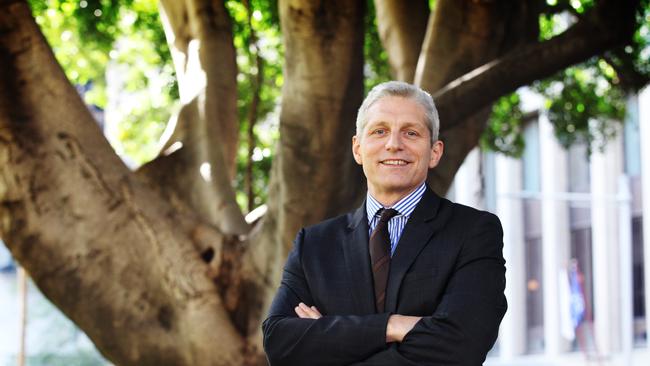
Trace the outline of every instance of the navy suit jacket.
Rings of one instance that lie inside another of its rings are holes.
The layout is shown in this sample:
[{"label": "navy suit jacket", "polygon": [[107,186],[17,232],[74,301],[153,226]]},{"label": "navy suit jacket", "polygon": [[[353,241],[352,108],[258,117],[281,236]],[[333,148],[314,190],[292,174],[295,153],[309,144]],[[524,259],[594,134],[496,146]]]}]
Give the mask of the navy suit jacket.
[{"label": "navy suit jacket", "polygon": [[[502,227],[496,215],[451,202],[438,196],[428,188],[409,219],[391,260],[384,313],[375,313],[373,284],[368,247],[368,225],[365,204],[355,211],[300,230],[288,257],[280,287],[272,303],[268,317],[263,324],[264,346],[270,365],[332,365],[481,365],[497,337],[499,324],[507,308],[504,292],[505,282],[505,263],[502,253]],[[387,321],[391,313],[423,317],[400,343],[387,344],[385,338]],[[323,315],[321,319],[299,319],[293,309],[300,302],[316,306]]]}]

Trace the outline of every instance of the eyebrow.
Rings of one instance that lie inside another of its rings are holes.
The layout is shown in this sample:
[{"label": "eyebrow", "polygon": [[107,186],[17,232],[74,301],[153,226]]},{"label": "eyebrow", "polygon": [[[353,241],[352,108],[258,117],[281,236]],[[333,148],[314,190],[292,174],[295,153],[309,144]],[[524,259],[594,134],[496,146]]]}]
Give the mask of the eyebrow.
[{"label": "eyebrow", "polygon": [[[401,129],[405,128],[414,127],[420,127],[424,129],[428,129],[427,126],[417,122],[404,122],[404,124],[400,127]],[[375,127],[382,127],[389,126],[389,122],[381,120],[382,121],[375,122],[371,122],[369,121],[367,125],[368,128]]]},{"label": "eyebrow", "polygon": [[417,127],[421,127],[425,129],[427,128],[426,126],[421,124],[417,122],[405,122],[405,125],[402,127],[413,127],[413,126]]}]

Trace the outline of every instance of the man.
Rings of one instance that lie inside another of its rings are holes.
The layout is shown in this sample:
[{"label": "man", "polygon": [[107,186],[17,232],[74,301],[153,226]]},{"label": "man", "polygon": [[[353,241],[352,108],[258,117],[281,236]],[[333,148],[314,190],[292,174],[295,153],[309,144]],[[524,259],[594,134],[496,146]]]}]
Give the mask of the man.
[{"label": "man", "polygon": [[439,120],[431,95],[414,86],[400,82],[387,82],[373,88],[359,109],[356,134],[352,141],[353,157],[362,167],[367,180],[368,192],[365,203],[356,211],[301,230],[288,257],[281,284],[263,326],[265,350],[271,365],[481,365],[496,339],[499,324],[506,310],[504,260],[502,254],[502,230],[498,218],[491,214],[453,203],[436,195],[426,185],[427,171],[438,164],[443,152],[443,143],[438,140]]}]

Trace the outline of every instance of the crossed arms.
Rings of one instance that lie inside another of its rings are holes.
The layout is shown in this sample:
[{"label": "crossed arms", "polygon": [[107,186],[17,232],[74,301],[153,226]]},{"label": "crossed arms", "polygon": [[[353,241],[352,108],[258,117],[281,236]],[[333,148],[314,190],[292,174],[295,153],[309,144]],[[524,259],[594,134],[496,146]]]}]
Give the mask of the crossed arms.
[{"label": "crossed arms", "polygon": [[[389,316],[386,328],[386,343],[401,342],[406,335],[422,317],[418,316],[411,316],[395,314]],[[306,319],[312,319],[316,320],[321,318],[323,316],[315,306],[308,306],[301,302],[293,309],[299,318]]]},{"label": "crossed arms", "polygon": [[271,365],[352,365],[356,366],[383,365],[409,366],[416,365],[480,365],[496,339],[499,323],[505,312],[506,306],[503,294],[505,269],[502,254],[502,230],[496,216],[484,213],[465,237],[457,255],[440,301],[431,313],[412,316],[386,313],[359,315],[322,314],[314,305],[314,298],[304,274],[302,257],[304,230],[297,235],[294,248],[288,258],[280,287],[271,307],[269,317],[263,322],[264,346]]}]

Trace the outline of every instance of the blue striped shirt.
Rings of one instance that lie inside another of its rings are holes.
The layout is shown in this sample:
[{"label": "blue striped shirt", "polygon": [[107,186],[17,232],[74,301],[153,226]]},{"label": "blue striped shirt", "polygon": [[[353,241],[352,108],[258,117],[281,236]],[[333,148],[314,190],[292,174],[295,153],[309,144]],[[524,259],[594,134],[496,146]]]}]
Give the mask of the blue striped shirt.
[{"label": "blue striped shirt", "polygon": [[391,244],[391,257],[394,253],[404,228],[411,214],[421,199],[425,191],[426,187],[424,181],[418,188],[408,195],[400,200],[391,207],[385,207],[368,193],[367,194],[366,206],[369,229],[369,236],[372,232],[378,223],[381,214],[380,209],[387,208],[392,208],[398,211],[398,214],[390,219],[388,223],[388,227]]}]

